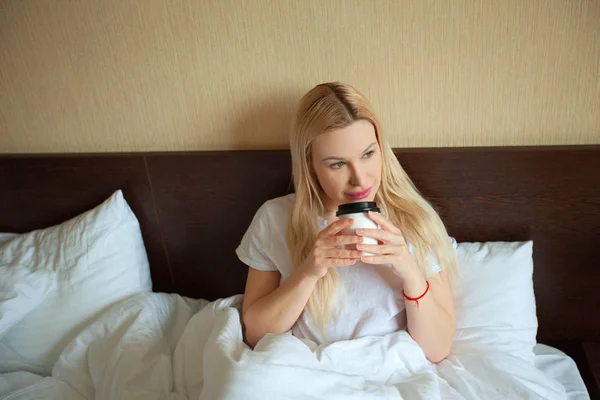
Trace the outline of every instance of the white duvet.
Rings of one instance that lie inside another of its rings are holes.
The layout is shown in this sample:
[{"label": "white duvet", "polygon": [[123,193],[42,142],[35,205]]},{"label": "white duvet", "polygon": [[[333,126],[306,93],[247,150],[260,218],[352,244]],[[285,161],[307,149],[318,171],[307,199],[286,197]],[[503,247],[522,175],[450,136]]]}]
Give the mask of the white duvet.
[{"label": "white duvet", "polygon": [[456,353],[437,365],[428,362],[420,348],[405,331],[378,338],[370,337],[323,346],[300,340],[288,334],[266,336],[252,352],[243,342],[239,314],[241,295],[207,304],[206,300],[189,300],[178,295],[150,293],[135,296],[117,305],[85,329],[64,351],[53,369],[52,377],[43,378],[26,372],[0,375],[0,394],[7,393],[0,399],[60,399],[64,400],[103,399],[109,400],[124,399],[204,399],[208,400],[233,399],[362,399],[566,399],[564,387],[524,360],[492,350]]}]

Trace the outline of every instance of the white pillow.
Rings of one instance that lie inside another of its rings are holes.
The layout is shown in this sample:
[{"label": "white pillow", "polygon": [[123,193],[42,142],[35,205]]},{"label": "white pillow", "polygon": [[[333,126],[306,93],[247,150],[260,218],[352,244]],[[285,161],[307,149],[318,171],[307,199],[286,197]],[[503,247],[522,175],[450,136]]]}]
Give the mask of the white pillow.
[{"label": "white pillow", "polygon": [[[27,266],[21,265],[4,265],[0,264],[0,338],[17,323],[42,302],[51,286],[52,280],[50,271],[31,271]],[[0,244],[18,236],[17,234],[9,233],[0,233]]]},{"label": "white pillow", "polygon": [[460,277],[453,287],[457,325],[457,330],[453,344],[453,353],[493,349],[512,354],[533,363],[534,358],[533,349],[536,343],[537,325],[536,309],[532,278],[533,270],[533,241],[516,242],[459,243],[456,247],[456,252],[460,266]]},{"label": "white pillow", "polygon": [[49,376],[55,362],[63,349],[80,331],[104,310],[113,304],[134,294],[151,291],[149,267],[138,221],[124,199],[121,191],[117,191],[101,205],[60,225],[20,235],[0,244],[0,267],[7,268],[18,265],[27,268],[30,274],[42,280],[43,275],[50,276],[50,287],[41,304],[27,315],[0,339],[0,373],[22,370]]},{"label": "white pillow", "polygon": [[52,273],[46,270],[38,271],[32,271],[27,265],[11,264],[0,264],[0,339],[4,336],[7,331],[20,321],[43,301],[52,285]]}]

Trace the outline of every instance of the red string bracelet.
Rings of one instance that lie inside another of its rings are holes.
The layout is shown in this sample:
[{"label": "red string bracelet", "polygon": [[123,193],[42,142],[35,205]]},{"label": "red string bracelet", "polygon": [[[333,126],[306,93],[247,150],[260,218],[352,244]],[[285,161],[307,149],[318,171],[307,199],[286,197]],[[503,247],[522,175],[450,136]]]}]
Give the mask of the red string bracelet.
[{"label": "red string bracelet", "polygon": [[402,290],[402,293],[405,299],[411,301],[415,301],[416,303],[417,308],[419,308],[419,304],[418,300],[419,300],[425,296],[429,290],[430,286],[428,281],[426,279],[427,286],[424,292],[419,296],[414,298],[410,297],[405,294],[404,290]]}]

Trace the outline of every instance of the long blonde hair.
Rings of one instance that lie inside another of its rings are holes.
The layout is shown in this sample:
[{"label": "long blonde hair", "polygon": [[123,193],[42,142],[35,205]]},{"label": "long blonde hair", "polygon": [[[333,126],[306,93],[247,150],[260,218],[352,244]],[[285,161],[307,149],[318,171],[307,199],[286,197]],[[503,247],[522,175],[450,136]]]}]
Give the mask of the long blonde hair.
[{"label": "long blonde hair", "polygon": [[[420,194],[400,164],[383,134],[372,107],[366,98],[351,86],[337,82],[318,84],[301,98],[290,136],[293,180],[296,194],[287,229],[287,243],[295,266],[299,265],[312,251],[318,232],[318,216],[323,214],[325,195],[311,167],[311,143],[319,135],[328,131],[343,128],[359,120],[367,120],[373,125],[381,151],[382,161],[382,172],[381,183],[375,199],[384,214],[395,226],[399,228],[414,248],[416,262],[426,276],[431,275],[432,251],[451,278],[458,272],[458,263],[444,224],[433,208]],[[322,329],[330,319],[333,301],[339,279],[335,269],[330,268],[325,276],[319,280],[308,302],[309,312]]]}]

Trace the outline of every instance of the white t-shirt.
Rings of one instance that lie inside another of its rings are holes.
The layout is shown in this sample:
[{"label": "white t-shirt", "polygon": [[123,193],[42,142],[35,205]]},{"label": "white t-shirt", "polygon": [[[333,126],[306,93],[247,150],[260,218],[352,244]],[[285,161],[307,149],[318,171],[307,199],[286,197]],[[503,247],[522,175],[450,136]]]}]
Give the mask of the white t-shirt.
[{"label": "white t-shirt", "polygon": [[[368,336],[379,336],[405,329],[407,325],[405,308],[401,282],[388,265],[372,265],[358,261],[352,266],[335,268],[344,287],[343,296],[337,295],[328,332],[323,333],[313,324],[308,308],[305,309],[293,327],[292,332],[296,337],[309,339],[319,344]],[[240,260],[252,268],[263,271],[280,271],[282,283],[291,275],[293,268],[291,256],[285,239],[289,215],[293,204],[295,193],[265,202],[257,212],[236,251]],[[319,230],[323,229],[330,223],[319,217]],[[432,268],[433,273],[439,272],[442,268],[438,264]],[[412,247],[409,242],[408,247],[412,252]]]}]

